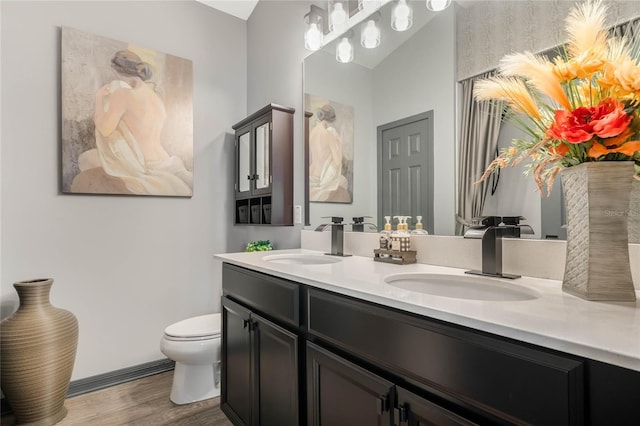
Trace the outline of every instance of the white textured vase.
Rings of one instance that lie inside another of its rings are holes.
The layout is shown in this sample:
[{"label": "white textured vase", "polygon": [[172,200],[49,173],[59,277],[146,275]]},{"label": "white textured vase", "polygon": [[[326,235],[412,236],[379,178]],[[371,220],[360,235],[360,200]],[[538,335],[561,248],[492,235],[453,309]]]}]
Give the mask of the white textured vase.
[{"label": "white textured vase", "polygon": [[565,169],[561,172],[567,219],[567,252],[562,291],[590,300],[611,301],[632,301],[636,299],[629,261],[629,236],[633,231],[629,227],[630,207],[633,178],[633,162],[629,161],[587,162]]}]

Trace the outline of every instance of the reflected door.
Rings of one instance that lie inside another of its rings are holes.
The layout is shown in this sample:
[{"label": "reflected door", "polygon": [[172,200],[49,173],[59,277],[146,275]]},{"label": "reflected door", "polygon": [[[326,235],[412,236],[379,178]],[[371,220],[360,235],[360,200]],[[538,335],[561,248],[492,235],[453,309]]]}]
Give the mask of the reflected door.
[{"label": "reflected door", "polygon": [[411,216],[410,224],[416,223],[416,216],[420,215],[425,229],[432,235],[434,231],[433,182],[433,110],[428,112],[409,117],[378,127],[378,228],[382,229],[384,222],[384,216]]}]

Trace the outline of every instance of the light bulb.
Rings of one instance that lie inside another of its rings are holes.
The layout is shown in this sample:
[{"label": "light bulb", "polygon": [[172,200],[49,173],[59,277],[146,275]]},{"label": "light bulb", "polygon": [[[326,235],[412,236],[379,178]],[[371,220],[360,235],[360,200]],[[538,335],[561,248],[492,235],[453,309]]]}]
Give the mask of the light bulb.
[{"label": "light bulb", "polygon": [[410,13],[410,10],[408,5],[407,5],[405,0],[400,0],[395,10],[395,17],[398,19],[407,19]]},{"label": "light bulb", "polygon": [[410,21],[407,19],[396,19],[394,27],[394,30],[399,31],[404,31],[410,28]]},{"label": "light bulb", "polygon": [[450,5],[451,1],[452,0],[426,0],[426,6],[429,10],[436,11],[441,11],[445,9]]},{"label": "light bulb", "polygon": [[319,29],[317,23],[310,23],[308,29],[305,34],[305,47],[309,50],[315,51],[320,49],[322,45],[323,38],[323,34]]},{"label": "light bulb", "polygon": [[344,27],[346,23],[347,19],[347,15],[342,3],[338,2],[333,5],[333,10],[330,16],[330,20],[333,30],[340,29]]},{"label": "light bulb", "polygon": [[353,59],[353,47],[347,37],[343,37],[342,40],[338,44],[336,50],[336,58],[339,62],[344,63],[350,63]]},{"label": "light bulb", "polygon": [[377,47],[380,43],[380,31],[377,27],[374,20],[369,20],[366,24],[362,31],[361,36],[361,43],[363,47],[368,48],[373,48]]},{"label": "light bulb", "polygon": [[394,8],[392,14],[392,21],[391,25],[394,30],[399,31],[403,31],[407,30],[411,27],[412,23],[412,10],[405,0],[399,0],[398,4]]}]

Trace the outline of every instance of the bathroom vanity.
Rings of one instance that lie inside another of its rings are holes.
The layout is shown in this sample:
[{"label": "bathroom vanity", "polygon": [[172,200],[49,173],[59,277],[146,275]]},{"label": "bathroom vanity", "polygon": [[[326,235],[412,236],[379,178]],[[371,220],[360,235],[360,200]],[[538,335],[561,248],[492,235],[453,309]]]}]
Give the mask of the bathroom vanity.
[{"label": "bathroom vanity", "polygon": [[419,264],[402,266],[373,262],[371,258],[356,256],[341,259],[308,249],[270,252],[223,254],[215,257],[223,261],[223,324],[221,408],[235,424],[383,425],[454,424],[529,424],[564,425],[637,424],[640,419],[640,310],[635,303],[604,304],[586,301],[560,292],[560,282],[524,277],[515,286],[523,297],[506,300],[500,295],[483,300],[481,296],[457,297],[428,294],[399,287],[388,277],[406,274],[407,278],[426,274],[462,282],[468,279],[460,269]]}]

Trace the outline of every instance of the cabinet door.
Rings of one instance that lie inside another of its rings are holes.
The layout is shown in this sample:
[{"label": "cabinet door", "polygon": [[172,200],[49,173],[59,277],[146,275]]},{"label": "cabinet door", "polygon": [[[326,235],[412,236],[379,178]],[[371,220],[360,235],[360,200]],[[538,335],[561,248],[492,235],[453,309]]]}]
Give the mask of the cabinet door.
[{"label": "cabinet door", "polygon": [[222,303],[222,354],[221,359],[222,369],[221,392],[221,409],[236,425],[252,425],[252,407],[254,388],[252,384],[252,363],[250,326],[251,322],[249,310],[223,296]]},{"label": "cabinet door", "polygon": [[363,425],[373,426],[391,425],[391,412],[389,408],[389,402],[393,400],[393,384],[368,371],[363,369],[312,343],[307,343],[307,395],[308,425],[342,426]]},{"label": "cabinet door", "polygon": [[440,406],[435,404],[400,387],[397,387],[397,407],[394,411],[394,426],[427,426],[431,425],[436,426],[465,426],[474,424]]},{"label": "cabinet door", "polygon": [[299,418],[298,401],[299,397],[298,374],[298,339],[296,335],[255,314],[252,314],[254,338],[256,345],[254,353],[257,359],[257,375],[259,395],[258,424],[265,426],[276,426],[299,425]]},{"label": "cabinet door", "polygon": [[253,191],[253,195],[262,195],[271,193],[271,114],[256,121],[253,125],[254,147],[254,162],[255,166],[254,170],[253,179],[254,186]]},{"label": "cabinet door", "polygon": [[253,181],[253,172],[251,156],[251,127],[249,126],[238,131],[236,135],[236,196],[245,196],[251,194],[251,184]]}]

